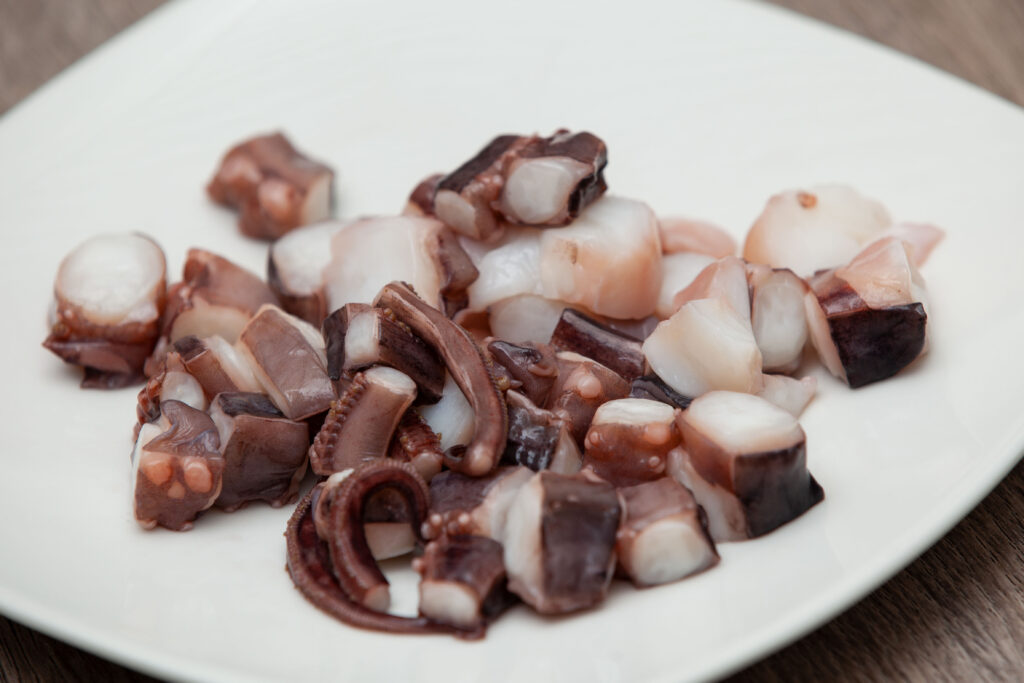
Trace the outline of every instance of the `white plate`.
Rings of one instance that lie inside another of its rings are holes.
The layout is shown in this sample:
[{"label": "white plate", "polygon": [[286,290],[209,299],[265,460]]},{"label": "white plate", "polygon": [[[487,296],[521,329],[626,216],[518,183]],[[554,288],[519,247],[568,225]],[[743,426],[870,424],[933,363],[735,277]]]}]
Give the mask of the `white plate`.
[{"label": "white plate", "polygon": [[[481,2],[245,4],[190,1],[172,4],[74,68],[0,121],[0,222],[5,238],[0,271],[9,325],[3,339],[0,609],[16,619],[114,659],[166,676],[203,679],[675,681],[723,674],[789,641],[832,616],[901,568],[965,514],[1016,462],[1024,445],[1024,313],[1019,255],[1024,252],[1024,115],[1003,101],[888,51],[767,7],[732,2],[628,4],[583,10],[539,0],[500,5]],[[127,468],[135,391],[82,392],[76,374],[40,348],[53,273],[62,254],[84,237],[106,230],[145,230],[162,241],[176,270],[188,245],[204,245],[261,271],[266,247],[237,236],[232,215],[208,204],[201,188],[228,144],[254,132],[281,127],[310,152],[339,168],[339,208],[344,215],[397,211],[420,176],[454,166],[499,131],[550,131],[559,126],[593,130],[609,142],[613,191],[646,199],[660,212],[691,212],[743,231],[772,191],[831,179],[848,182],[886,201],[897,217],[935,221],[950,233],[925,270],[933,297],[933,349],[926,359],[893,380],[852,392],[821,374],[821,394],[805,415],[811,469],[826,491],[826,501],[801,519],[758,541],[722,546],[722,566],[692,580],[642,593],[622,585],[598,611],[562,619],[540,619],[519,608],[495,624],[484,643],[469,644],[444,637],[398,637],[353,630],[318,613],[293,589],[285,571],[282,531],[289,512],[258,506],[233,515],[211,512],[190,533],[142,532],[131,519]]]}]

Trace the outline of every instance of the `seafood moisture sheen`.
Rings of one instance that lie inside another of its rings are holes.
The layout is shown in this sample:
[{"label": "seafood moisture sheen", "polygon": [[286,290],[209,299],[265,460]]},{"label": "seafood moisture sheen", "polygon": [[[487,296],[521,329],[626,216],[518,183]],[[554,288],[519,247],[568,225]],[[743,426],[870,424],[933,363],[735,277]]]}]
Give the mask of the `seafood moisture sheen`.
[{"label": "seafood moisture sheen", "polygon": [[[645,589],[711,570],[721,561],[715,544],[760,537],[814,509],[825,493],[809,470],[814,450],[798,419],[817,391],[817,378],[804,375],[815,354],[836,379],[856,388],[894,376],[927,351],[930,304],[920,271],[943,231],[925,223],[894,223],[883,205],[841,185],[794,189],[773,196],[753,223],[741,251],[728,231],[698,218],[658,217],[643,201],[606,194],[607,145],[593,133],[559,130],[550,136],[501,134],[453,171],[429,175],[412,190],[400,215],[331,218],[333,170],[297,151],[281,133],[255,137],[230,149],[206,189],[213,200],[237,209],[243,234],[269,240],[266,281],[222,256],[195,247],[188,252],[180,280],[168,285],[164,252],[152,237],[135,234],[93,236],[70,252],[57,272],[47,349],[85,371],[82,387],[111,389],[144,382],[137,399],[132,458],[132,508],[141,527],[187,531],[212,507],[230,513],[252,504],[286,505],[298,500],[304,477],[315,480],[286,525],[287,568],[296,587],[314,606],[349,625],[394,633],[442,633],[479,639],[494,620],[518,603],[550,616],[599,606],[616,578]],[[390,586],[376,561],[408,555],[420,579],[417,617],[390,614]]]}]

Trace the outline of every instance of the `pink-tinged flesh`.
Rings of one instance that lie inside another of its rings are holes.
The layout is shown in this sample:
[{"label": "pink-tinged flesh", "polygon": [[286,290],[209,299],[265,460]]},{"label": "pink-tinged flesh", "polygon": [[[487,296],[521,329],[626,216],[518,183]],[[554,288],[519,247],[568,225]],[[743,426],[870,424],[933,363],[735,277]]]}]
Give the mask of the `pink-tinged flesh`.
[{"label": "pink-tinged flesh", "polygon": [[556,301],[533,295],[520,295],[498,301],[490,307],[490,326],[493,336],[506,341],[519,344],[527,342],[543,344],[549,341],[567,304],[561,301]]},{"label": "pink-tinged flesh", "polygon": [[839,185],[825,185],[802,190],[789,190],[772,197],[747,234],[742,256],[748,261],[766,264],[776,268],[790,268],[798,275],[807,277],[818,270],[837,266],[847,262],[865,245],[882,234],[893,223],[887,210],[877,201],[864,197],[851,188]]},{"label": "pink-tinged flesh", "polygon": [[548,298],[581,305],[595,313],[617,318],[638,319],[653,314],[656,308],[662,280],[660,240],[657,221],[649,207],[641,202],[618,197],[604,196],[586,208],[573,223],[564,228],[543,231],[540,238],[540,271],[543,294]]},{"label": "pink-tinged flesh", "polygon": [[323,272],[329,312],[349,303],[371,303],[383,286],[392,281],[408,282],[420,297],[435,307],[439,305],[442,282],[439,264],[432,259],[428,243],[432,234],[443,229],[443,224],[432,218],[406,216],[368,218],[356,221],[333,236],[331,244],[331,259]]},{"label": "pink-tinged flesh", "polygon": [[748,320],[741,317],[727,301],[721,298],[695,300],[686,304],[670,318],[659,325],[644,342],[643,349],[646,360],[653,370],[665,383],[684,396],[695,397],[712,390],[719,389],[756,393],[762,389],[762,358]]},{"label": "pink-tinged flesh", "polygon": [[722,228],[709,222],[684,217],[673,216],[658,218],[663,253],[667,255],[686,252],[703,254],[715,259],[736,254],[738,249],[735,239]]},{"label": "pink-tinged flesh", "polygon": [[809,338],[819,358],[832,375],[844,382],[848,380],[831,334],[826,316],[819,303],[818,298],[813,291],[808,291],[804,297],[804,304]]},{"label": "pink-tinged flesh", "polygon": [[676,294],[690,286],[700,273],[715,260],[712,257],[702,253],[686,252],[665,254],[662,258],[662,282],[656,311],[656,315],[663,319],[670,317],[678,308],[673,304]]},{"label": "pink-tinged flesh", "polygon": [[450,373],[446,373],[446,378],[441,400],[434,404],[419,406],[417,410],[430,427],[439,437],[442,451],[447,451],[454,446],[465,446],[472,440],[475,427],[475,415],[471,406]]},{"label": "pink-tinged flesh", "polygon": [[888,237],[871,244],[858,254],[850,263],[835,270],[835,276],[847,282],[869,307],[876,309],[921,302],[927,314],[929,308],[924,280],[913,263],[905,243],[896,237]]},{"label": "pink-tinged flesh", "polygon": [[468,288],[470,310],[483,310],[502,300],[521,295],[538,295],[542,294],[540,267],[540,230],[533,228],[509,227],[497,242],[488,245],[466,238],[460,238],[460,242],[479,272],[479,276]]},{"label": "pink-tinged flesh", "polygon": [[945,238],[945,231],[935,225],[923,223],[901,222],[895,224],[882,235],[882,239],[892,236],[902,240],[906,246],[911,262],[918,268],[922,267],[934,249]]},{"label": "pink-tinged flesh", "polygon": [[411,552],[415,548],[416,539],[410,524],[406,522],[365,522],[364,529],[367,543],[374,558],[379,560],[402,556]]},{"label": "pink-tinged flesh", "polygon": [[163,251],[153,240],[140,234],[108,234],[91,238],[78,246],[63,260],[58,270],[55,285],[58,319],[78,315],[87,324],[107,327],[154,324],[160,316],[164,298],[166,267]]},{"label": "pink-tinged flesh", "polygon": [[816,393],[817,379],[811,376],[798,379],[784,375],[770,374],[764,374],[764,386],[758,396],[791,413],[794,417],[799,418]]},{"label": "pink-tinged flesh", "polygon": [[741,318],[750,320],[751,303],[746,265],[742,259],[734,256],[726,256],[710,264],[684,289],[678,292],[673,299],[673,312],[692,300],[720,297],[727,301]]},{"label": "pink-tinged flesh", "polygon": [[751,295],[751,322],[755,339],[761,352],[765,371],[786,373],[795,370],[799,363],[808,336],[804,299],[807,288],[806,284],[790,270],[775,269],[759,264],[751,264],[748,271]]}]

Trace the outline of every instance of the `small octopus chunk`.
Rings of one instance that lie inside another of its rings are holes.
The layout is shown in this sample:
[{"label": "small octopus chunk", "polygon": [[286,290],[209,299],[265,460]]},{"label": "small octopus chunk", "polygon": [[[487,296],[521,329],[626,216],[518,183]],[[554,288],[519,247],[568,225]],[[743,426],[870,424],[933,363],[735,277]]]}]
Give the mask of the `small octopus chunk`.
[{"label": "small octopus chunk", "polygon": [[198,515],[213,505],[221,491],[224,461],[219,451],[220,441],[216,426],[208,415],[177,401],[171,400],[160,404],[160,417],[155,421],[143,425],[138,435],[132,458],[133,466],[132,482],[135,518],[143,528],[152,529],[158,525],[173,530],[189,530]]},{"label": "small octopus chunk", "polygon": [[677,420],[684,445],[669,455],[669,474],[689,489],[706,512],[711,536],[717,542],[741,540],[761,536],[796,518],[823,499],[822,489],[807,470],[804,432],[793,415],[761,398],[744,393],[715,391],[696,398]]},{"label": "small octopus chunk", "polygon": [[55,304],[50,334],[42,345],[67,362],[84,367],[87,372],[81,386],[88,388],[118,388],[143,381],[144,364],[159,336],[159,324],[166,302],[166,264],[162,249],[151,239],[140,234],[112,234],[94,237],[81,244],[66,256],[59,267],[54,287]]},{"label": "small octopus chunk", "polygon": [[680,292],[690,286],[704,269],[714,262],[713,258],[705,254],[686,252],[663,255],[662,260],[662,282],[655,313],[658,317],[663,319],[671,316],[678,308],[674,303],[675,296]]},{"label": "small octopus chunk", "polygon": [[301,227],[276,240],[269,251],[267,265],[267,278],[269,286],[280,301],[283,309],[315,326],[319,326],[328,313],[324,271],[330,262],[332,239],[350,223],[341,221],[325,221]]},{"label": "small octopus chunk", "polygon": [[663,477],[666,471],[668,453],[680,445],[680,435],[675,423],[675,408],[662,402],[638,398],[623,398],[604,403],[597,409],[584,441],[585,449],[583,462],[585,469],[616,486],[629,486]]},{"label": "small octopus chunk", "polygon": [[555,355],[558,370],[554,384],[543,407],[568,421],[572,436],[581,447],[594,415],[601,404],[614,399],[625,398],[629,393],[630,385],[624,378],[602,364],[573,352],[562,351]]},{"label": "small octopus chunk", "polygon": [[247,236],[268,240],[276,239],[300,226],[324,220],[329,216],[332,202],[333,171],[327,166],[311,159],[296,150],[282,133],[275,133],[256,137],[238,144],[227,153],[207,187],[208,194],[214,201],[239,210],[239,229]]},{"label": "small octopus chunk", "polygon": [[623,514],[617,535],[617,552],[620,565],[636,586],[641,587],[653,586],[673,582],[717,565],[719,557],[707,529],[706,518],[693,496],[685,487],[667,476],[657,480],[619,489],[623,504]]},{"label": "small octopus chunk", "polygon": [[443,534],[455,535],[466,534],[485,536],[501,542],[505,535],[505,528],[509,508],[518,492],[533,476],[534,472],[525,466],[508,467],[500,466],[489,474],[481,477],[471,477],[448,469],[434,477],[430,483],[430,514],[423,535],[428,538],[435,538]]},{"label": "small octopus chunk", "polygon": [[257,380],[249,363],[234,347],[218,336],[214,336],[201,339],[191,335],[178,340],[174,343],[172,352],[177,354],[188,373],[192,375],[202,387],[208,399],[224,392],[261,392],[261,386]]},{"label": "small octopus chunk", "polygon": [[509,415],[509,430],[507,443],[502,462],[511,465],[522,465],[536,471],[545,469],[564,474],[571,474],[579,471],[581,464],[580,452],[570,432],[566,421],[552,412],[537,407],[525,396],[510,389],[506,393]]},{"label": "small octopus chunk", "polygon": [[568,476],[542,470],[519,490],[508,512],[503,542],[505,564],[509,579],[509,589],[537,611],[546,614],[560,614],[588,608],[600,603],[606,595],[616,563],[615,545],[621,512],[620,503],[614,487],[606,482],[594,480],[580,474]]},{"label": "small octopus chunk", "polygon": [[551,336],[549,344],[557,350],[574,352],[593,359],[630,381],[644,374],[645,363],[641,341],[618,331],[579,311],[567,307],[562,313],[557,326]]},{"label": "small octopus chunk", "polygon": [[706,255],[712,259],[718,259],[737,254],[737,243],[730,234],[720,227],[709,222],[682,217],[659,217],[659,229],[664,255],[686,253]]},{"label": "small octopus chunk", "polygon": [[525,294],[504,299],[490,306],[489,311],[489,323],[493,336],[515,343],[547,343],[558,325],[566,306],[564,302],[552,300],[539,296]]},{"label": "small octopus chunk", "polygon": [[750,264],[747,269],[751,295],[751,321],[755,339],[761,351],[765,372],[790,373],[799,366],[803,349],[808,337],[804,299],[809,286],[789,269],[775,269],[759,264]]}]

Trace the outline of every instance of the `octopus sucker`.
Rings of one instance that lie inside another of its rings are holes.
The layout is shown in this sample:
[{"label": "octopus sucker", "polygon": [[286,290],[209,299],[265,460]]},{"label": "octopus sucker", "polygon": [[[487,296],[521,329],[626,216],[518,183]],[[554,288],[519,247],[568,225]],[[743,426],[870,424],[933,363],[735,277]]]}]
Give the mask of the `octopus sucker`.
[{"label": "octopus sucker", "polygon": [[443,534],[464,534],[484,536],[502,542],[504,537],[508,510],[520,488],[530,481],[535,472],[524,466],[500,466],[483,477],[473,477],[449,470],[442,472],[430,481],[430,514],[424,530],[424,537],[435,538]]},{"label": "octopus sucker", "polygon": [[339,398],[331,404],[326,418],[309,449],[310,466],[314,473],[325,476],[366,463],[386,458],[393,437],[401,419],[416,397],[416,384],[406,375],[388,366],[375,366],[354,376],[352,382]]},{"label": "octopus sucker", "polygon": [[504,398],[495,383],[494,377],[480,349],[465,331],[417,296],[410,287],[402,283],[390,283],[383,288],[373,304],[378,307],[389,309],[438,353],[444,361],[449,373],[472,407],[475,418],[473,437],[470,442],[456,452],[446,453],[446,466],[476,476],[484,475],[495,467],[503,450],[508,428],[508,422]]},{"label": "octopus sucker", "polygon": [[690,490],[707,514],[709,532],[716,542],[739,540],[761,536],[799,516],[822,500],[824,495],[821,487],[808,471],[806,463],[806,440],[803,430],[793,415],[761,398],[749,394],[724,391],[713,391],[697,398],[676,419],[682,438],[682,446],[669,454],[669,474]]},{"label": "octopus sucker", "polygon": [[657,401],[639,398],[622,398],[604,403],[597,409],[584,440],[584,468],[616,486],[629,486],[665,477],[668,453],[680,445],[680,434],[675,422],[676,409],[670,405]]},{"label": "octopus sucker", "polygon": [[509,432],[502,463],[510,465],[523,465],[535,471],[546,469],[563,474],[573,474],[581,469],[581,458],[580,451],[570,432],[568,422],[552,412],[538,407],[525,396],[510,389],[506,394],[509,417]]},{"label": "octopus sucker", "polygon": [[628,577],[639,587],[653,586],[675,581],[718,565],[719,557],[707,529],[706,516],[688,489],[668,476],[656,480],[618,489],[623,507],[623,514],[617,534],[616,547],[619,563]]},{"label": "octopus sucker", "polygon": [[622,507],[612,484],[578,474],[570,476],[542,470],[520,489],[508,510],[503,541],[505,565],[509,580],[509,589],[537,611],[544,614],[560,614],[593,607],[605,598],[616,563],[615,543]]},{"label": "octopus sucker", "polygon": [[287,419],[265,395],[257,393],[227,392],[218,394],[214,399],[208,412],[217,428],[220,440],[220,451],[224,461],[222,490],[216,501],[216,505],[229,511],[235,510],[251,501],[264,501],[276,508],[296,500],[301,481],[307,469],[307,452],[309,445],[309,430],[304,422]]},{"label": "octopus sucker", "polygon": [[551,346],[560,351],[574,352],[593,359],[612,370],[629,382],[644,374],[645,364],[641,341],[618,332],[577,310],[566,307],[550,339]]},{"label": "octopus sucker", "polygon": [[591,359],[573,352],[561,351],[556,354],[557,375],[543,407],[568,421],[570,432],[579,446],[583,448],[584,438],[594,416],[600,405],[610,400],[627,397],[631,385],[623,378],[605,366]]},{"label": "octopus sucker", "polygon": [[325,221],[295,229],[275,241],[268,252],[267,267],[267,282],[284,310],[318,327],[328,313],[324,271],[331,259],[331,244],[334,236],[347,227],[348,222],[338,221]]},{"label": "octopus sucker", "polygon": [[221,490],[224,462],[220,452],[220,440],[215,424],[207,414],[178,401],[170,400],[160,404],[160,418],[142,426],[138,434],[132,458],[132,493],[135,518],[144,528],[152,528],[158,525],[173,530],[189,530],[197,516],[213,505]]},{"label": "octopus sucker", "polygon": [[68,363],[81,366],[87,370],[82,386],[86,388],[116,388],[142,382],[145,362],[155,345],[160,332],[160,321],[166,305],[166,263],[163,251],[155,241],[141,234],[128,233],[101,235],[87,240],[70,252],[60,264],[54,286],[55,305],[51,321],[51,332],[42,345]]},{"label": "octopus sucker", "polygon": [[329,216],[333,199],[333,171],[327,166],[311,159],[295,149],[284,135],[278,132],[252,138],[238,144],[228,151],[207,187],[208,196],[215,201],[239,211],[239,228],[242,233],[253,238],[269,240],[276,239],[300,226],[324,220]]}]

